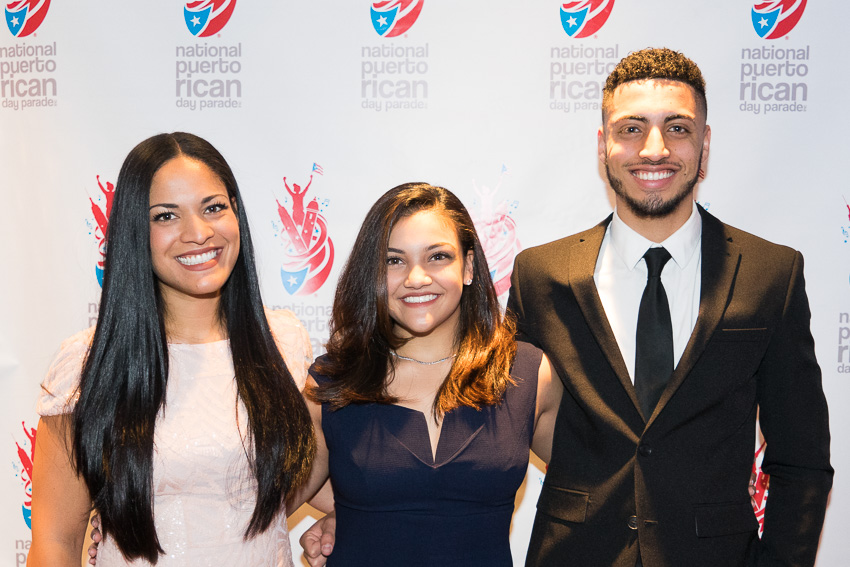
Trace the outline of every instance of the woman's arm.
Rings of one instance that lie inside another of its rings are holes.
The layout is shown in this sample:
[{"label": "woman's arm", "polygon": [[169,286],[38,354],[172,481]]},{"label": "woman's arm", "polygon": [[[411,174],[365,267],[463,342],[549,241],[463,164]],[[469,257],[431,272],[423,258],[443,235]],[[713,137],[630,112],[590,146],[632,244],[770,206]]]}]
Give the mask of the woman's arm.
[{"label": "woman's arm", "polygon": [[334,501],[332,485],[328,479],[316,494],[308,502],[312,507],[326,514],[330,513],[334,511]]},{"label": "woman's arm", "polygon": [[[333,512],[333,496],[329,476],[328,451],[322,428],[322,407],[305,396],[305,400],[311,415],[317,442],[317,451],[308,480],[287,503],[287,512],[292,513],[304,502],[308,500],[311,505],[327,515],[316,522],[301,536],[300,543],[304,551],[305,558],[312,567],[320,567],[325,565],[327,558],[333,549],[335,526],[335,516]],[[307,381],[307,388],[316,387],[314,379],[310,376]]]},{"label": "woman's arm", "polygon": [[71,414],[42,417],[38,424],[33,469],[32,502],[32,545],[29,551],[27,566],[32,567],[79,567],[87,525],[92,503],[86,484],[78,474],[72,460],[70,452],[72,441]]},{"label": "woman's arm", "polygon": [[[291,495],[286,504],[287,515],[291,515],[305,502],[313,498],[326,482],[329,476],[328,463],[328,451],[322,428],[322,409],[320,405],[305,396],[305,401],[311,416],[317,443],[317,449],[310,472],[308,480]],[[327,513],[327,504],[322,504],[327,494],[326,490],[321,491],[324,496],[317,498],[316,504]],[[307,388],[316,387],[316,384],[312,377],[308,377]],[[332,499],[330,505],[332,508]]]},{"label": "woman's arm", "polygon": [[538,372],[538,384],[536,408],[535,427],[531,450],[543,461],[548,464],[551,454],[555,422],[563,393],[563,385],[558,375],[552,368],[548,358],[544,353]]}]

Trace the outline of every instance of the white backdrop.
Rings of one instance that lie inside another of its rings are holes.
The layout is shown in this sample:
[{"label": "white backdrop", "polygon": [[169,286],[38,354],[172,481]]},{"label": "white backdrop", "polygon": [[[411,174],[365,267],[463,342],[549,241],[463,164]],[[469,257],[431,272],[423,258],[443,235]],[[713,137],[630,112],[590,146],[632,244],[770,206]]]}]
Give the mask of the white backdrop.
[{"label": "white backdrop", "polygon": [[[266,304],[292,308],[311,332],[315,354],[322,352],[334,283],[367,208],[382,192],[405,181],[426,181],[453,189],[477,217],[499,281],[508,275],[515,251],[587,228],[611,212],[611,201],[596,158],[599,86],[612,65],[630,51],[648,46],[667,46],[682,51],[700,65],[706,77],[713,142],[707,177],[699,187],[697,199],[725,222],[803,251],[817,350],[831,412],[833,463],[837,472],[817,565],[846,565],[842,518],[850,517],[848,425],[850,354],[850,206],[844,165],[850,148],[846,107],[849,3],[817,0],[683,2],[675,0],[589,0],[578,2],[483,0],[443,0],[292,2],[147,0],[143,2],[17,0],[7,5],[0,35],[0,183],[6,214],[0,226],[3,266],[0,288],[0,426],[6,432],[4,473],[0,477],[0,566],[23,564],[30,539],[28,484],[38,386],[62,338],[94,323],[97,314],[100,225],[108,191],[128,150],[157,132],[183,130],[205,136],[224,154],[236,172],[252,224]],[[542,473],[532,466],[513,524],[514,563],[522,565]],[[282,177],[306,208],[315,198],[319,214],[311,250],[301,252],[289,239],[285,219],[298,208]]]}]

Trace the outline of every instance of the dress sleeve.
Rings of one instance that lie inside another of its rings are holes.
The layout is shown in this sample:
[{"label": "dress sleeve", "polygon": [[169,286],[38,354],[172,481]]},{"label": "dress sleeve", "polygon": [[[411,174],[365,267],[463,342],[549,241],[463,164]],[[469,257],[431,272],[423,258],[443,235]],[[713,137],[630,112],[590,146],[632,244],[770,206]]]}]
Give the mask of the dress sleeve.
[{"label": "dress sleeve", "polygon": [[45,378],[41,385],[41,392],[37,402],[36,411],[41,416],[51,416],[72,412],[79,395],[78,389],[83,362],[88,352],[94,330],[93,326],[65,340],[61,345],[58,353],[52,362]]},{"label": "dress sleeve", "polygon": [[301,322],[290,310],[267,310],[266,313],[269,324],[281,354],[297,386],[303,390],[306,383],[309,368],[312,362],[312,348],[309,335]]}]

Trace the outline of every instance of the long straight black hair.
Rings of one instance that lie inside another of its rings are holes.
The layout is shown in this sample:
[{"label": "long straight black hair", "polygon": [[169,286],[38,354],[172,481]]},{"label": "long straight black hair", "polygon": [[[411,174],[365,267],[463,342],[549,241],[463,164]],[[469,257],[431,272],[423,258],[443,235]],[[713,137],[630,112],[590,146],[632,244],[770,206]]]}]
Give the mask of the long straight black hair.
[{"label": "long straight black hair", "polygon": [[73,413],[73,449],[76,466],[86,483],[101,518],[101,531],[111,536],[127,559],[143,558],[154,564],[162,551],[154,524],[152,481],[155,420],[164,406],[168,373],[168,350],[164,319],[166,310],[152,265],[150,241],[149,198],[153,176],[168,161],[182,155],[205,164],[221,179],[235,208],[240,232],[240,251],[232,273],[222,289],[218,315],[229,336],[239,401],[245,405],[249,422],[248,438],[243,440],[251,471],[257,482],[257,501],[245,534],[246,539],[265,531],[281,508],[286,496],[307,477],[315,450],[315,439],[309,414],[298,389],[279,352],[264,313],[247,218],[234,175],[221,154],[205,140],[189,133],[158,134],[137,145],[126,158],[119,173],[108,227],[104,279],[98,319],[90,351],[83,365],[79,398]]}]

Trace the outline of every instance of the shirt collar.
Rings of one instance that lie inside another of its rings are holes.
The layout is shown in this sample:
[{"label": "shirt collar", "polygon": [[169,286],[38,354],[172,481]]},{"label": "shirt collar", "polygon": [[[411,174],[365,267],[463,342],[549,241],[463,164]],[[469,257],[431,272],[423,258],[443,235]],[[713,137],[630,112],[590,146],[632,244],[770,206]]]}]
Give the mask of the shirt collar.
[{"label": "shirt collar", "polygon": [[[634,269],[648,249],[659,244],[647,239],[635,231],[622,220],[615,209],[609,228],[612,247],[630,271]],[[694,201],[692,213],[686,222],[675,232],[660,244],[670,253],[672,258],[681,270],[693,259],[699,246],[701,237],[702,220]]]}]

